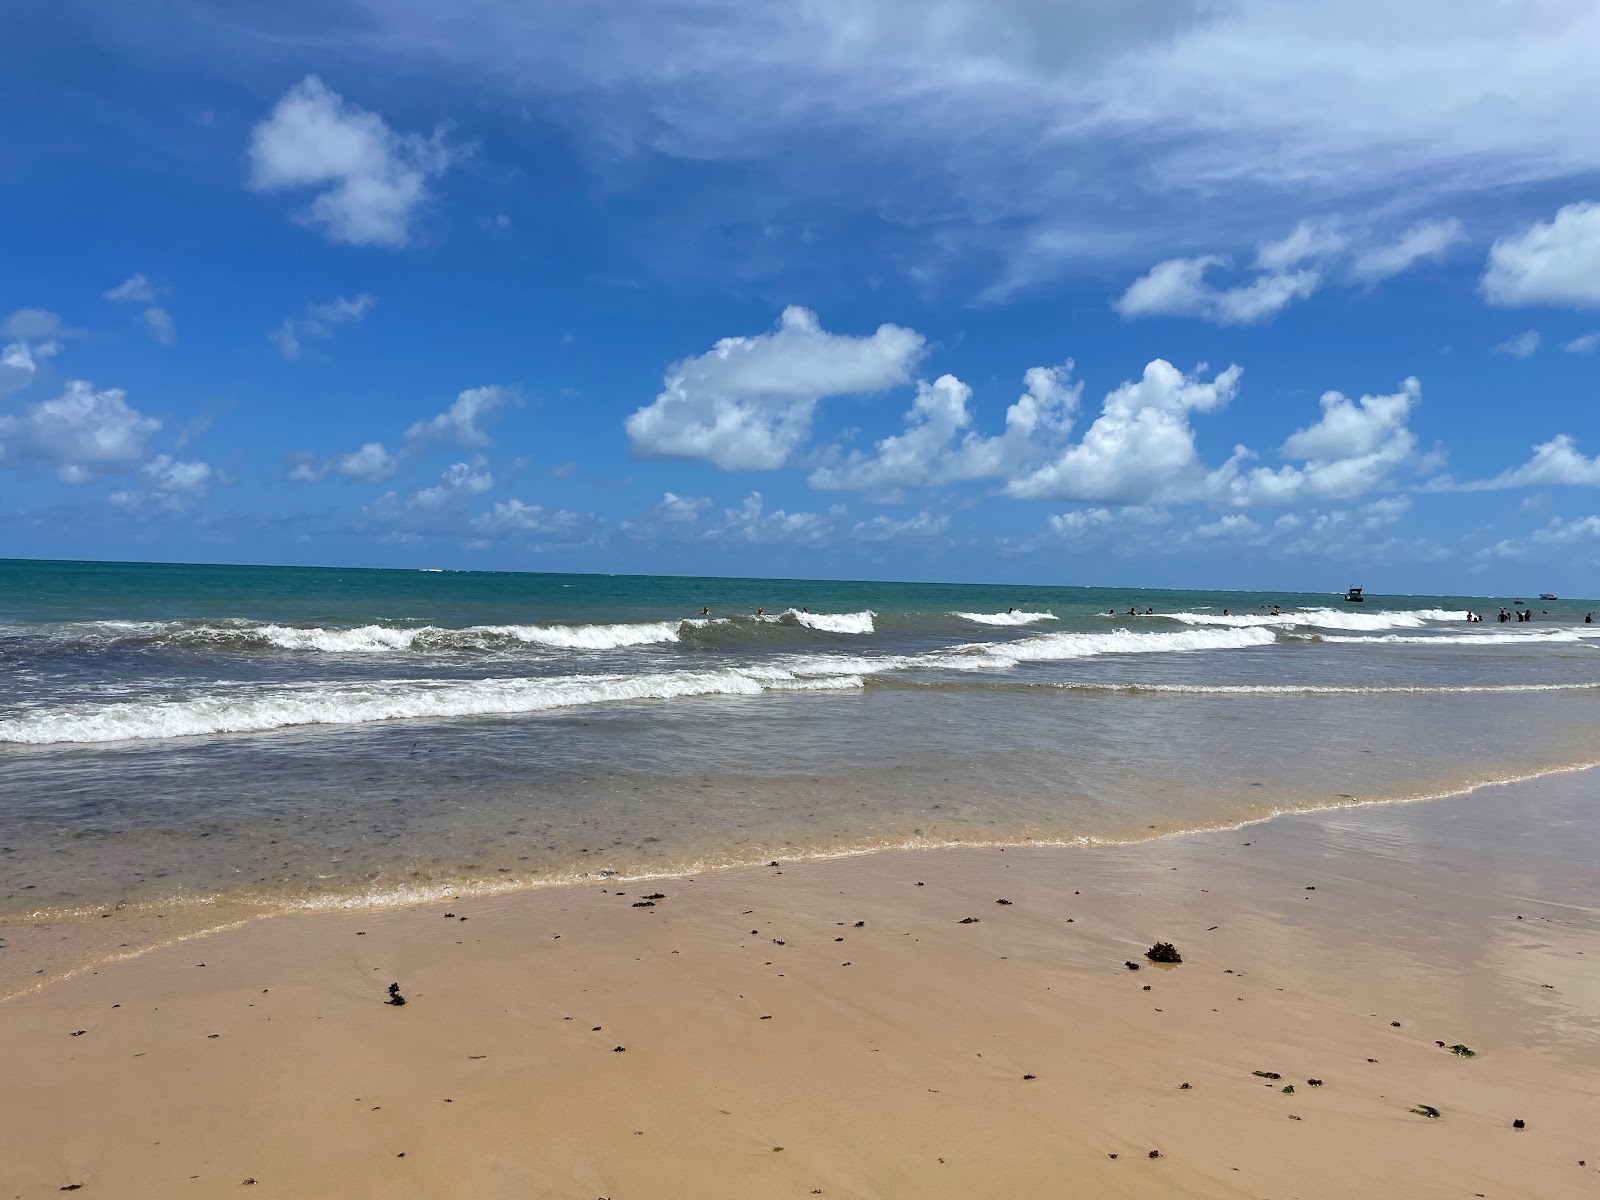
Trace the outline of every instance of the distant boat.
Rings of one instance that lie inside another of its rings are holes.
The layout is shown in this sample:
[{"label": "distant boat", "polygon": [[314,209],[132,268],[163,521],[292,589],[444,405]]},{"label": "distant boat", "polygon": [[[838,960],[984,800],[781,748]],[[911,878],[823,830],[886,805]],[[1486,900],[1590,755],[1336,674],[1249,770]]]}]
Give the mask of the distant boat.
[{"label": "distant boat", "polygon": [[1557,595],[1549,593],[1540,593],[1539,598],[1542,600],[1550,601],[1560,599]]},{"label": "distant boat", "polygon": [[1364,602],[1363,588],[1359,587],[1350,587],[1345,594],[1344,598],[1347,602],[1358,603]]}]

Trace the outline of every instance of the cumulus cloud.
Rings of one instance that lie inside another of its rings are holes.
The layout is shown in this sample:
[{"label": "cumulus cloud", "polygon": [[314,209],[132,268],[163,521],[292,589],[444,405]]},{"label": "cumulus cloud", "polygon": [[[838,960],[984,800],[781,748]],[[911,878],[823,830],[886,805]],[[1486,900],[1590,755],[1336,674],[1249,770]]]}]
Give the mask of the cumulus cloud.
[{"label": "cumulus cloud", "polygon": [[1532,356],[1539,347],[1541,338],[1538,330],[1529,330],[1497,344],[1491,348],[1493,353],[1502,354],[1521,359]]},{"label": "cumulus cloud", "polygon": [[492,443],[480,423],[498,408],[518,400],[514,389],[493,385],[462,390],[448,409],[431,419],[414,423],[406,432],[406,441],[413,446],[432,444],[447,444],[463,449],[481,449]]},{"label": "cumulus cloud", "polygon": [[664,493],[662,500],[642,514],[621,523],[620,528],[624,533],[640,538],[661,537],[680,538],[697,534],[702,520],[715,506],[710,498],[683,496],[669,491]]},{"label": "cumulus cloud", "polygon": [[215,486],[230,482],[227,476],[213,465],[197,461],[179,461],[167,454],[160,454],[142,465],[139,472],[145,487],[121,490],[111,493],[109,499],[112,504],[134,513],[174,513],[184,511],[205,497]]},{"label": "cumulus cloud", "polygon": [[406,431],[404,443],[398,451],[390,451],[382,441],[367,442],[355,451],[323,459],[308,450],[291,455],[288,479],[298,482],[318,482],[335,476],[359,482],[374,483],[390,479],[408,460],[435,446],[448,446],[460,449],[483,449],[492,443],[481,423],[499,408],[519,400],[516,390],[494,384],[463,390],[443,413],[414,423]]},{"label": "cumulus cloud", "polygon": [[1144,504],[1195,498],[1205,490],[1205,473],[1199,463],[1190,416],[1224,407],[1236,393],[1242,370],[1232,365],[1207,382],[1198,371],[1189,375],[1158,358],[1147,365],[1140,379],[1124,383],[1106,397],[1101,414],[1078,441],[1052,461],[1007,483],[1006,492],[1018,498],[1060,499],[1091,503]]},{"label": "cumulus cloud", "polygon": [[566,542],[596,537],[605,524],[593,514],[555,510],[513,499],[497,502],[483,512],[474,512],[471,501],[492,489],[495,480],[482,457],[471,461],[453,463],[440,475],[439,483],[404,494],[394,491],[383,493],[364,508],[358,523],[360,527],[402,540],[424,537],[454,538],[473,545],[520,536]]},{"label": "cumulus cloud", "polygon": [[1491,248],[1480,286],[1487,300],[1496,306],[1513,307],[1534,305],[1589,306],[1600,304],[1600,203],[1582,202],[1564,206],[1550,222],[1536,222],[1521,232],[1498,239]]},{"label": "cumulus cloud", "polygon": [[1336,390],[1325,392],[1320,401],[1322,416],[1317,422],[1290,435],[1279,450],[1283,457],[1302,461],[1277,468],[1242,469],[1249,452],[1239,452],[1208,480],[1215,497],[1237,504],[1286,504],[1305,499],[1349,499],[1385,487],[1400,467],[1426,464],[1417,454],[1417,440],[1407,421],[1421,397],[1420,381],[1408,377],[1397,392],[1384,395],[1364,395],[1356,402]]},{"label": "cumulus cloud", "polygon": [[382,442],[366,442],[355,451],[335,455],[323,462],[310,455],[303,455],[292,466],[287,476],[294,482],[317,482],[336,476],[363,483],[379,483],[391,478],[399,468],[400,457],[387,449]]},{"label": "cumulus cloud", "polygon": [[302,315],[286,317],[280,325],[269,334],[269,339],[286,359],[297,362],[303,354],[302,338],[327,339],[333,337],[337,326],[360,323],[376,304],[376,298],[370,294],[363,293],[353,297],[338,296],[326,303],[308,304]]},{"label": "cumulus cloud", "polygon": [[250,146],[250,188],[261,191],[320,189],[308,208],[297,213],[297,219],[320,230],[332,241],[356,245],[404,246],[410,241],[413,219],[429,199],[428,184],[460,157],[461,152],[447,144],[443,128],[428,137],[393,132],[379,115],[349,103],[312,74],[285,92],[269,115],[253,128]]},{"label": "cumulus cloud", "polygon": [[815,407],[823,398],[880,391],[907,382],[925,347],[921,334],[887,323],[866,337],[824,332],[814,312],[796,305],[785,309],[774,332],[753,336],[723,338],[708,353],[673,364],[666,373],[663,390],[653,402],[630,415],[623,424],[635,457],[707,462],[726,470],[771,470],[782,466],[809,436]]},{"label": "cumulus cloud", "polygon": [[856,523],[851,530],[852,537],[858,542],[871,543],[903,542],[941,538],[949,532],[951,522],[949,516],[924,511],[907,518],[897,520],[880,515]]},{"label": "cumulus cloud", "polygon": [[827,513],[789,512],[783,509],[767,510],[761,493],[753,490],[737,509],[724,509],[721,520],[708,529],[705,536],[709,540],[726,544],[759,545],[784,545],[808,548],[823,548],[835,539],[839,522],[847,515],[843,506],[832,506]]},{"label": "cumulus cloud", "polygon": [[904,489],[988,478],[1010,478],[1039,464],[1069,434],[1081,393],[1081,384],[1071,381],[1072,362],[1060,366],[1031,368],[1024,376],[1025,392],[1007,409],[1004,434],[985,438],[971,429],[973,419],[968,407],[972,388],[949,373],[931,382],[919,381],[911,410],[906,415],[904,432],[878,441],[870,455],[856,450],[847,455],[835,446],[808,479],[818,489],[861,491],[878,498],[896,499]]},{"label": "cumulus cloud", "polygon": [[34,344],[24,341],[15,341],[0,347],[0,397],[19,390],[32,382],[42,362],[58,353],[61,345],[51,340]]},{"label": "cumulus cloud", "polygon": [[87,381],[71,380],[59,397],[32,405],[23,415],[0,417],[0,466],[34,462],[53,468],[62,483],[84,483],[101,473],[126,469],[144,457],[147,437],[161,428],[161,422],[129,406],[124,390],[115,388],[97,391]]},{"label": "cumulus cloud", "polygon": [[1438,490],[1460,490],[1473,491],[1549,485],[1572,486],[1600,486],[1600,457],[1592,458],[1584,456],[1571,436],[1561,433],[1547,442],[1535,445],[1529,461],[1509,470],[1490,480],[1455,485],[1443,480]]},{"label": "cumulus cloud", "polygon": [[1232,259],[1222,255],[1175,258],[1157,264],[1112,302],[1114,309],[1126,319],[1161,315],[1194,317],[1223,325],[1246,325],[1270,320],[1295,300],[1308,298],[1323,284],[1332,265],[1345,260],[1351,277],[1370,286],[1400,273],[1422,261],[1437,258],[1463,236],[1459,220],[1423,220],[1390,242],[1357,244],[1349,234],[1331,225],[1302,221],[1284,238],[1259,246],[1253,263],[1254,277],[1225,289],[1211,284],[1207,273],[1230,266]]},{"label": "cumulus cloud", "polygon": [[1271,319],[1296,299],[1305,299],[1314,293],[1321,281],[1321,273],[1313,268],[1263,273],[1247,283],[1230,288],[1217,288],[1204,278],[1211,268],[1227,265],[1229,260],[1219,255],[1165,260],[1135,281],[1112,305],[1124,319],[1163,315],[1195,317],[1222,325],[1251,324]]},{"label": "cumulus cloud", "polygon": [[1422,262],[1438,260],[1465,237],[1461,222],[1457,218],[1422,221],[1391,242],[1369,246],[1357,252],[1351,265],[1352,274],[1363,283],[1375,284],[1404,272]]}]

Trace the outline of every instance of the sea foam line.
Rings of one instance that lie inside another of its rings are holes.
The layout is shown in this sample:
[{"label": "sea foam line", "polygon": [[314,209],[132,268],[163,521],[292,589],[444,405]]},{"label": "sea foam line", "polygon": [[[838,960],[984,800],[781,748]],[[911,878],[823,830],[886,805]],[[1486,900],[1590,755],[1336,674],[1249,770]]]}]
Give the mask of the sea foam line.
[{"label": "sea foam line", "polygon": [[1240,613],[1178,612],[1159,615],[1189,625],[1245,628],[1258,627],[1288,629],[1300,626],[1357,631],[1409,628],[1422,629],[1432,622],[1465,622],[1467,612],[1438,609],[1402,610],[1367,612],[1322,607],[1286,611],[1278,614],[1260,613]]},{"label": "sea foam line", "polygon": [[994,613],[954,612],[952,615],[974,623],[991,626],[1020,626],[1045,621],[1054,621],[1059,619],[1051,611],[1029,612],[1012,609],[1006,612]]},{"label": "sea foam line", "polygon": [[213,694],[178,700],[61,706],[37,710],[0,722],[0,742],[35,745],[160,739],[211,734],[253,733],[295,726],[364,724],[404,719],[525,714],[600,703],[718,695],[756,695],[769,691],[820,691],[861,688],[860,676],[805,674],[772,666],[713,671],[476,680],[408,680],[271,690],[252,696]]}]

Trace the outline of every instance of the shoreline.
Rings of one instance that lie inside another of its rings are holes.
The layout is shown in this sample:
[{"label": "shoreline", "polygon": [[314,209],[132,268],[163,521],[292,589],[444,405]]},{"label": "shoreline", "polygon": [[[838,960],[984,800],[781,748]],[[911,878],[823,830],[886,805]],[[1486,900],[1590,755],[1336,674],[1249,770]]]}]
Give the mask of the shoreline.
[{"label": "shoreline", "polygon": [[[865,854],[630,883],[616,878],[417,906],[274,916],[84,972],[0,1004],[0,1036],[19,1048],[16,1089],[0,1101],[0,1125],[18,1133],[23,1156],[0,1169],[7,1195],[41,1196],[72,1183],[117,1197],[172,1196],[198,1173],[206,1195],[251,1179],[278,1196],[669,1196],[1055,1196],[1071,1186],[1115,1196],[1595,1195],[1600,1143],[1582,1116],[1600,1098],[1600,912],[1593,906],[1596,776],[1572,769],[1421,804],[1374,802],[1121,846],[964,848]],[[1153,940],[1177,943],[1185,963],[1164,969],[1140,957]],[[402,984],[405,1008],[381,1003],[388,982]],[[1472,1046],[1464,1060],[1434,1042]]]},{"label": "shoreline", "polygon": [[527,878],[499,881],[490,878],[432,885],[397,885],[381,892],[350,895],[332,892],[298,901],[277,902],[219,895],[191,897],[182,895],[123,903],[84,905],[74,910],[46,910],[0,915],[0,947],[25,953],[11,956],[12,963],[38,947],[61,927],[100,931],[99,919],[113,922],[104,930],[113,936],[129,936],[124,922],[166,918],[165,910],[191,917],[219,914],[193,922],[173,921],[173,927],[185,926],[179,934],[151,939],[140,945],[118,944],[126,953],[77,951],[72,933],[57,939],[75,947],[66,953],[76,960],[70,967],[36,970],[44,979],[32,979],[14,969],[0,974],[0,1005],[105,965],[131,961],[158,950],[268,920],[335,913],[383,912],[611,883],[661,883],[720,873],[757,869],[772,855],[789,864],[836,861],[889,855],[1025,848],[1085,850],[1137,848],[1165,841],[1233,832],[1283,819],[1374,808],[1431,803],[1466,796],[1485,789],[1518,785],[1549,778],[1600,770],[1600,759],[1487,778],[1418,795],[1355,799],[1300,808],[1282,808],[1224,824],[1164,830],[1143,838],[1094,837],[928,840],[800,852],[784,849],[758,852],[746,861],[696,864],[657,871],[600,871],[541,879]]}]

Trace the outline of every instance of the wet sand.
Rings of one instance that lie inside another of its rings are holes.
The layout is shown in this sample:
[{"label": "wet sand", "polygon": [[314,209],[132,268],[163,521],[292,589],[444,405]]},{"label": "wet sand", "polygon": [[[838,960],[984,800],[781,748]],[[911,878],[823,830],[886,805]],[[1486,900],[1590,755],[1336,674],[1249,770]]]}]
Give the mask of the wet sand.
[{"label": "wet sand", "polygon": [[[1453,799],[1285,817],[1239,830],[1100,849],[1023,848],[886,853],[640,883],[606,882],[395,910],[275,917],[110,963],[0,1004],[6,1083],[0,1090],[0,1197],[86,1194],[130,1199],[247,1194],[289,1197],[885,1197],[1600,1197],[1600,771],[1487,788]],[[1154,941],[1174,942],[1185,961],[1163,968],[1142,954]],[[396,981],[406,1005],[383,1003]]]}]

